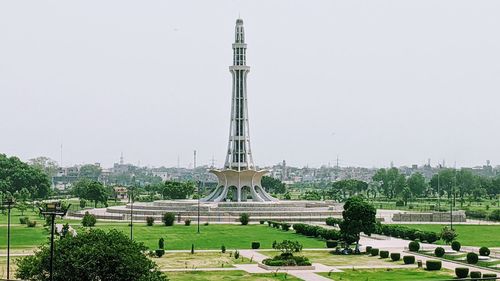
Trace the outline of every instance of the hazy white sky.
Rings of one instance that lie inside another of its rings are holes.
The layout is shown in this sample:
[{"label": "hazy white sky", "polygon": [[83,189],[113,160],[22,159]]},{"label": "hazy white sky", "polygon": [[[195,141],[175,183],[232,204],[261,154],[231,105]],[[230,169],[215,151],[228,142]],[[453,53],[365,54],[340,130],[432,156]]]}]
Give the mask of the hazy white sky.
[{"label": "hazy white sky", "polygon": [[120,152],[124,152],[125,160],[134,164],[175,166],[179,155],[181,167],[192,163],[192,150],[198,149],[198,165],[208,164],[213,155],[218,166],[222,166],[226,150],[229,124],[231,79],[228,67],[232,62],[231,44],[234,39],[234,25],[239,12],[244,20],[248,45],[247,62],[252,68],[248,78],[249,111],[253,154],[256,165],[266,165],[285,160],[292,165],[318,166],[332,161],[339,155],[341,165],[376,166],[423,164],[431,157],[433,164],[446,158],[447,164],[461,166],[482,164],[489,158],[494,166],[500,163],[500,1],[490,1],[203,1],[6,1],[0,1],[0,152],[26,159],[44,155],[59,161],[60,146],[63,142],[63,165],[98,161],[107,166],[119,160]]}]

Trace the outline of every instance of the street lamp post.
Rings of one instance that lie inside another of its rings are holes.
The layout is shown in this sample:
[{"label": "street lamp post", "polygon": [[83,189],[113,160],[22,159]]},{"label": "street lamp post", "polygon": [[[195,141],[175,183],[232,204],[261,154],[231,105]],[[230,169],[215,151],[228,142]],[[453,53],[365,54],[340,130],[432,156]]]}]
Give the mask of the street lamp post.
[{"label": "street lamp post", "polygon": [[130,239],[133,240],[133,196],[135,184],[135,178],[132,180],[134,181],[132,187],[131,185],[130,200],[131,205],[130,212]]},{"label": "street lamp post", "polygon": [[197,184],[197,189],[198,193],[197,204],[197,232],[199,235],[200,231],[200,185],[198,181]]},{"label": "street lamp post", "polygon": [[7,270],[6,272],[7,276],[7,280],[10,280],[10,233],[11,213],[11,209],[12,207],[15,203],[12,197],[8,196],[6,200],[3,200],[2,205],[8,208],[8,217],[7,236]]},{"label": "street lamp post", "polygon": [[55,217],[57,216],[61,216],[61,218],[65,216],[71,204],[69,205],[65,208],[62,207],[61,202],[57,201],[53,202],[50,202],[45,204],[44,208],[40,206],[40,214],[51,217],[51,235],[50,242],[51,240],[50,253],[50,276],[49,280],[53,281],[53,265],[54,247]]}]

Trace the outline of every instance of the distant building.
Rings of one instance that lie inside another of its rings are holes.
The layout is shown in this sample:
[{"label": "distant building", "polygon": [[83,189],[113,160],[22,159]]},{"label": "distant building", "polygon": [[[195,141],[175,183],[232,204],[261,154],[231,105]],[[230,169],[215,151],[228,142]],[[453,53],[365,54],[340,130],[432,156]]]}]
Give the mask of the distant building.
[{"label": "distant building", "polygon": [[126,187],[120,186],[116,186],[118,187],[114,187],[114,189],[115,199],[120,200],[128,200],[128,189]]}]

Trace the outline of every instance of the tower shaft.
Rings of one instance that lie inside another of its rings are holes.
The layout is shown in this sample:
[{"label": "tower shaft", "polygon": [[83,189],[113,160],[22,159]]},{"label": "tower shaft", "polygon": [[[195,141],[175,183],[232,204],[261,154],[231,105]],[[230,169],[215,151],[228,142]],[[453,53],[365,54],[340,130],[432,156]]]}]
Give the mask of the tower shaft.
[{"label": "tower shaft", "polygon": [[240,171],[254,168],[253,160],[250,145],[249,123],[248,116],[247,93],[247,77],[250,67],[246,65],[246,50],[247,46],[245,43],[243,21],[239,18],[236,23],[235,32],[235,41],[232,45],[233,51],[233,65],[229,67],[232,77],[232,99],[231,114],[229,138],[227,154],[225,164],[225,168]]}]

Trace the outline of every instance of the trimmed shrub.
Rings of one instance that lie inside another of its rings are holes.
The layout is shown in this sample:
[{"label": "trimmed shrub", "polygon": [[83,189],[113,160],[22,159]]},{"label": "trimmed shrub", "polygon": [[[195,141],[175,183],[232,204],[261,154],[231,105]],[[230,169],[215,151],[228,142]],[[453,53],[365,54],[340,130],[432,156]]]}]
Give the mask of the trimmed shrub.
[{"label": "trimmed shrub", "polygon": [[377,248],[373,248],[370,250],[370,254],[373,256],[377,256],[379,253],[379,249]]},{"label": "trimmed shrub", "polygon": [[441,247],[437,247],[434,252],[435,256],[438,257],[443,257],[445,253],[445,249]]},{"label": "trimmed shrub", "polygon": [[164,255],[165,251],[164,249],[159,249],[155,250],[155,255],[159,258],[160,258]]},{"label": "trimmed shrub", "polygon": [[453,241],[451,244],[451,248],[456,251],[460,251],[461,246],[460,242],[456,241]]},{"label": "trimmed shrub", "polygon": [[472,264],[476,264],[478,261],[478,255],[476,253],[470,252],[469,252],[466,257],[467,263]]},{"label": "trimmed shrub", "polygon": [[35,221],[28,220],[26,224],[27,224],[27,227],[31,227],[31,228],[36,226],[37,222]]},{"label": "trimmed shrub", "polygon": [[260,220],[259,222],[262,226],[265,222],[264,220]]},{"label": "trimmed shrub", "polygon": [[365,252],[369,254],[370,253],[371,253],[372,246],[366,246]]},{"label": "trimmed shrub", "polygon": [[336,248],[338,245],[338,241],[334,240],[327,240],[326,243],[327,248]]},{"label": "trimmed shrub", "polygon": [[96,217],[92,214],[88,213],[90,212],[85,212],[85,213],[82,219],[82,222],[81,222],[84,227],[91,227],[95,225],[96,221]]},{"label": "trimmed shrub", "polygon": [[29,220],[29,218],[27,217],[21,217],[19,218],[20,224],[27,224],[27,223]]},{"label": "trimmed shrub", "polygon": [[420,244],[417,242],[415,241],[411,241],[413,242],[410,242],[408,247],[410,251],[414,252],[418,252],[420,248]]},{"label": "trimmed shrub", "polygon": [[423,237],[420,238],[421,241],[427,241],[429,243],[433,243],[439,240],[439,235],[437,233],[429,231],[425,231],[427,232],[423,232]]},{"label": "trimmed shrub", "polygon": [[343,220],[339,218],[329,217],[327,218],[326,219],[326,225],[332,226],[339,225],[342,221]]},{"label": "trimmed shrub", "polygon": [[476,280],[481,278],[482,277],[482,273],[479,271],[472,271],[471,270],[470,275],[471,280]]},{"label": "trimmed shrub", "polygon": [[397,201],[396,202],[396,206],[399,207],[404,206],[404,201],[403,200],[399,200]]},{"label": "trimmed shrub", "polygon": [[172,226],[174,223],[175,219],[175,215],[172,213],[168,212],[163,214],[162,220],[165,226]]},{"label": "trimmed shrub", "polygon": [[192,244],[191,249],[191,254],[194,254],[194,244]]},{"label": "trimmed shrub", "polygon": [[225,245],[222,245],[221,248],[221,253],[225,253],[226,252],[226,248]]},{"label": "trimmed shrub", "polygon": [[490,278],[497,277],[497,274],[495,273],[486,273],[484,274],[483,274],[482,278]]},{"label": "trimmed shrub", "polygon": [[322,229],[324,230],[320,231],[320,235],[323,239],[328,240],[339,240],[341,237],[341,235],[339,231],[338,230],[330,229]]},{"label": "trimmed shrub", "polygon": [[259,249],[260,247],[260,242],[253,241],[251,244],[252,249]]},{"label": "trimmed shrub", "polygon": [[282,230],[287,231],[290,229],[291,225],[287,223],[282,223],[281,226]]},{"label": "trimmed shrub", "polygon": [[400,253],[391,253],[390,256],[392,260],[392,261],[396,261],[400,260]]},{"label": "trimmed shrub", "polygon": [[237,249],[234,253],[234,257],[235,259],[239,259],[240,254],[238,250]]},{"label": "trimmed shrub", "polygon": [[439,260],[427,260],[426,265],[426,269],[430,271],[436,270],[440,270],[442,266],[442,262]]},{"label": "trimmed shrub", "polygon": [[388,258],[389,256],[389,251],[388,251],[383,250],[379,252],[380,257],[383,258]]},{"label": "trimmed shrub", "polygon": [[246,213],[242,213],[240,216],[239,220],[242,225],[248,225],[250,217],[249,214]]},{"label": "trimmed shrub", "polygon": [[481,247],[479,250],[479,254],[482,256],[488,256],[490,255],[490,251],[488,247]]},{"label": "trimmed shrub", "polygon": [[184,222],[185,226],[190,226],[191,222],[191,220],[190,219],[186,219]]},{"label": "trimmed shrub", "polygon": [[146,218],[146,222],[147,226],[153,226],[154,222],[154,217],[149,216],[147,217]]},{"label": "trimmed shrub", "polygon": [[490,220],[495,221],[500,221],[500,209],[495,209],[497,210],[493,210],[488,217]]},{"label": "trimmed shrub", "polygon": [[469,272],[469,268],[463,267],[459,267],[455,268],[455,273],[457,277],[458,278],[466,278],[468,276]]},{"label": "trimmed shrub", "polygon": [[414,264],[415,262],[415,256],[409,255],[405,255],[407,256],[403,256],[404,265],[405,264]]},{"label": "trimmed shrub", "polygon": [[159,249],[164,249],[164,238],[160,238],[158,242]]}]

